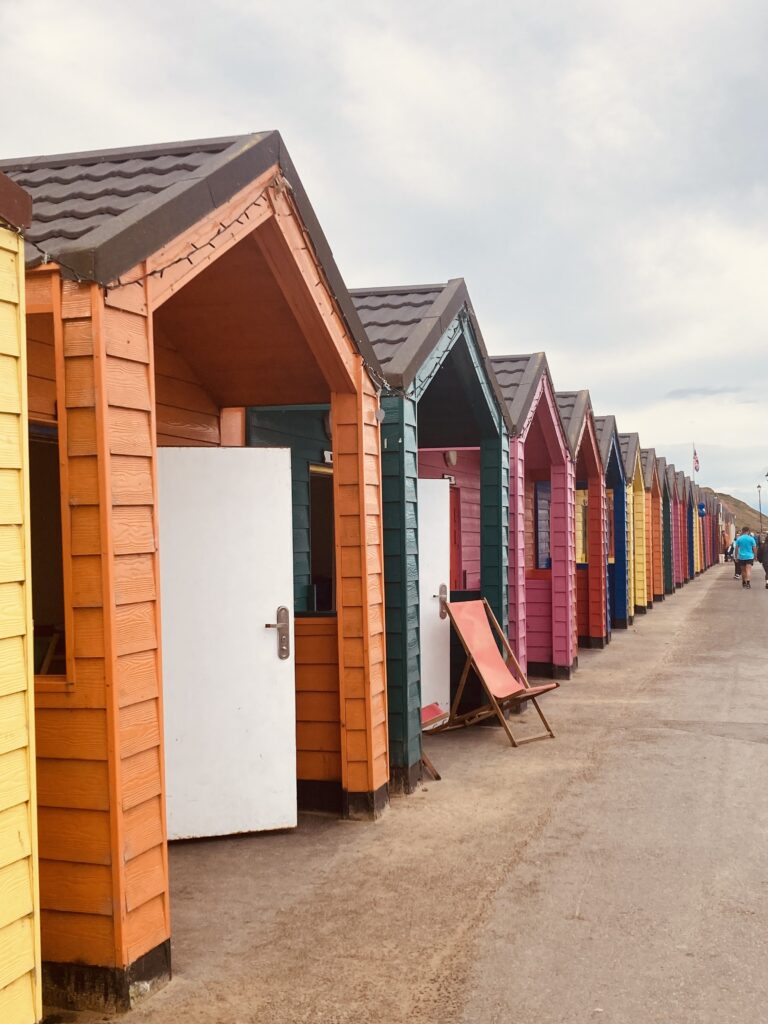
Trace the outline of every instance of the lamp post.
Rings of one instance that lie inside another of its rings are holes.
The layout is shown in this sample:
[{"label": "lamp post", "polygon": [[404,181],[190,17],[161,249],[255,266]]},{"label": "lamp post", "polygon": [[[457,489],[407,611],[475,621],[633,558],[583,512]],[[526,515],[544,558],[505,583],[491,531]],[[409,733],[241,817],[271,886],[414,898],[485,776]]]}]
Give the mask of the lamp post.
[{"label": "lamp post", "polygon": [[757,488],[758,493],[759,515],[759,531],[762,536],[763,530],[762,514],[761,497],[761,491],[762,485],[758,483]]}]

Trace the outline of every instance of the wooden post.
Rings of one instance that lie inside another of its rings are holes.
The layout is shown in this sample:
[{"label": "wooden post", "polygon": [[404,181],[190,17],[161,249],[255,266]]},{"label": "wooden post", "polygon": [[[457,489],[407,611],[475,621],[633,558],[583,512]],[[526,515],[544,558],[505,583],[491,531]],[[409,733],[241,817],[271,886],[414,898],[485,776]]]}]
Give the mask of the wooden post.
[{"label": "wooden post", "polygon": [[411,793],[420,779],[421,744],[419,626],[419,585],[417,490],[418,466],[417,417],[415,401],[398,396],[388,396],[381,399],[385,417],[382,427],[382,482],[384,565],[386,596],[386,629],[388,720],[391,780],[395,789]]},{"label": "wooden post", "polygon": [[527,673],[526,611],[525,557],[525,465],[524,444],[520,436],[510,440],[509,511],[508,611],[508,635],[523,671]]},{"label": "wooden post", "polygon": [[564,463],[552,467],[551,543],[552,557],[552,608],[553,618],[552,631],[553,665],[555,676],[559,678],[570,678],[575,660],[574,626],[576,613],[575,568],[575,483],[573,463],[567,458]]},{"label": "wooden post", "polygon": [[65,470],[61,477],[71,515],[64,547],[71,581],[72,630],[67,638],[74,664],[62,691],[40,694],[38,705],[43,958],[47,997],[55,1006],[128,1009],[135,999],[137,977],[150,987],[170,977],[170,936],[162,742],[161,675],[158,587],[153,362],[151,325],[145,309],[129,310],[107,306],[99,286],[62,282],[59,329],[54,330],[57,359],[57,401]]},{"label": "wooden post", "polygon": [[338,594],[342,780],[345,813],[350,817],[376,817],[387,803],[389,773],[384,621],[384,595],[380,447],[380,430],[376,415],[379,400],[361,361],[357,356],[356,392],[332,393],[331,411],[334,454],[334,485]]},{"label": "wooden post", "polygon": [[508,622],[509,552],[510,499],[509,492],[510,468],[509,440],[503,422],[498,436],[482,440],[480,452],[481,473],[481,595],[487,599],[497,620],[506,631]]},{"label": "wooden post", "polygon": [[0,622],[0,1021],[34,1024],[42,1017],[40,973],[40,920],[33,694],[33,665],[29,529],[30,523],[25,319],[24,314],[24,248],[19,236],[0,225],[0,404],[0,588],[3,612]]}]

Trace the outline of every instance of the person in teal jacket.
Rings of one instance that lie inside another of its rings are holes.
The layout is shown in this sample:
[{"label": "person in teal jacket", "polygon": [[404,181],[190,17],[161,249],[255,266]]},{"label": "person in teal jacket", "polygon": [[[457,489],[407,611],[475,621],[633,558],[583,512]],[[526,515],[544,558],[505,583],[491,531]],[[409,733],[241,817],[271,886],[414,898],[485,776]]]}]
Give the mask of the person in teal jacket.
[{"label": "person in teal jacket", "polygon": [[757,544],[748,527],[743,527],[741,532],[735,541],[735,556],[741,571],[743,589],[751,589],[751,570],[756,554]]}]

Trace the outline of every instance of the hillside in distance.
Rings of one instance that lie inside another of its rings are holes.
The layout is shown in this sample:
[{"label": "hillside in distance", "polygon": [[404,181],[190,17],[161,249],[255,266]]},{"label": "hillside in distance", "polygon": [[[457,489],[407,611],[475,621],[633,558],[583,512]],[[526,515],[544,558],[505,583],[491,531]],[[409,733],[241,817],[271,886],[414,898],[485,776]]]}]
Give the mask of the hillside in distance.
[{"label": "hillside in distance", "polygon": [[[759,511],[746,503],[728,494],[715,492],[717,498],[723,502],[736,516],[736,525],[738,530],[745,526],[758,533],[760,527],[760,518]],[[768,526],[768,515],[764,506],[762,522],[764,531]],[[766,496],[768,500],[768,487],[766,487]]]}]

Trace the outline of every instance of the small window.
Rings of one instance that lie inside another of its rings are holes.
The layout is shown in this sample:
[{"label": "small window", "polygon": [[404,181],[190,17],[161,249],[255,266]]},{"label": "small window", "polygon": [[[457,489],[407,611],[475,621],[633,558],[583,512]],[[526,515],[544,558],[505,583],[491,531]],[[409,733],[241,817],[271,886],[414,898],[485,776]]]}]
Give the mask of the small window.
[{"label": "small window", "polygon": [[575,559],[577,564],[588,564],[588,489],[577,489],[575,493]]},{"label": "small window", "polygon": [[551,544],[550,540],[551,528],[550,524],[551,512],[551,486],[549,481],[540,481],[535,484],[535,499],[534,518],[536,534],[536,569],[551,569]]},{"label": "small window", "polygon": [[30,459],[30,511],[32,599],[34,630],[34,673],[39,676],[66,677],[66,651],[60,478],[57,428],[31,424],[29,445]]},{"label": "small window", "polygon": [[335,551],[333,485],[333,471],[331,466],[310,466],[310,568],[312,589],[314,596],[314,610],[320,612],[335,612]]}]

